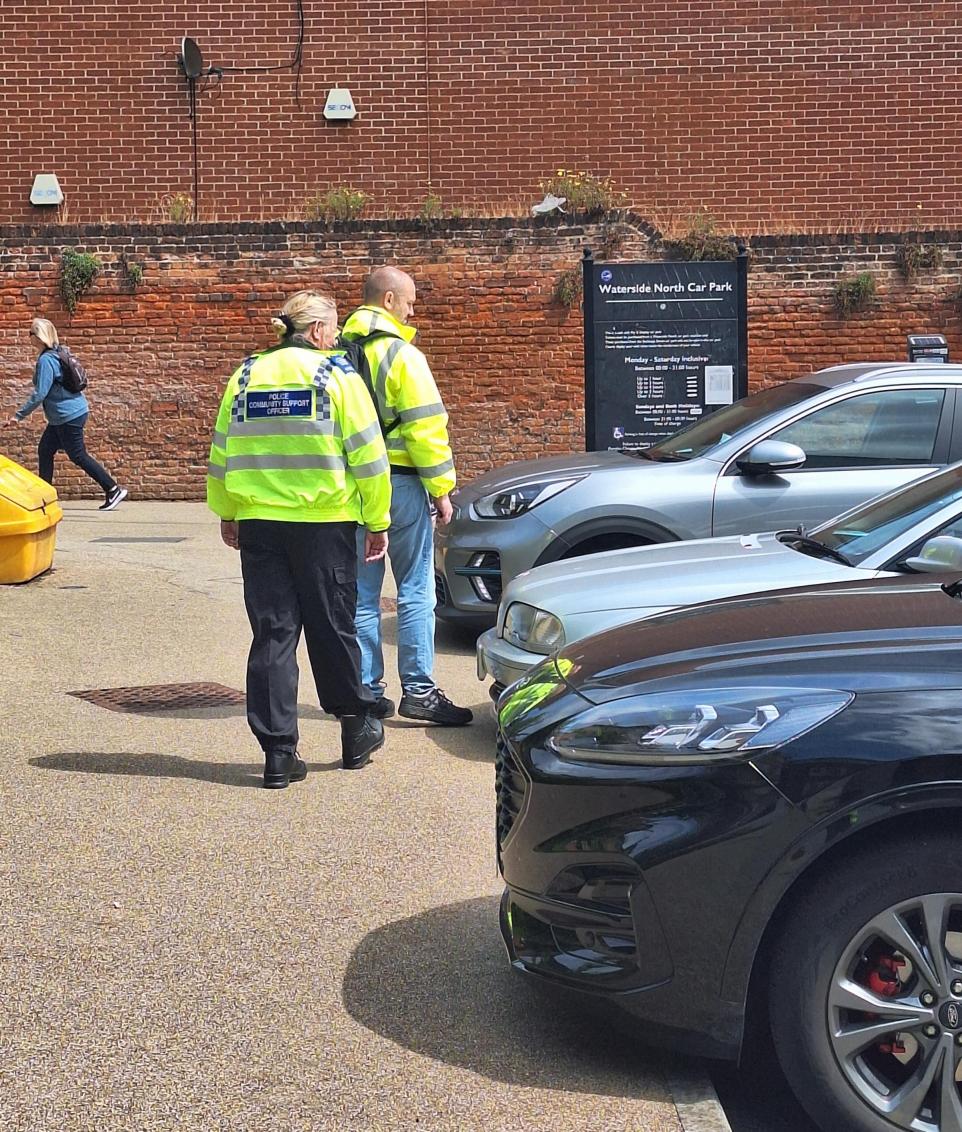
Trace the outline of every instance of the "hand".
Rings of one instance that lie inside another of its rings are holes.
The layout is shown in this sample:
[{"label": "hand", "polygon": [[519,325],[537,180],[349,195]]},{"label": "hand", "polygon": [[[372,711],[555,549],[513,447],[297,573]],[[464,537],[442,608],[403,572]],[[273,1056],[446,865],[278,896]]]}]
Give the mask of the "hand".
[{"label": "hand", "polygon": [[384,558],[388,547],[388,531],[375,532],[365,531],[365,538],[364,559],[365,563],[372,563]]},{"label": "hand", "polygon": [[226,521],[222,520],[220,526],[220,531],[223,542],[229,547],[234,550],[239,550],[239,530],[237,521]]},{"label": "hand", "polygon": [[434,498],[433,502],[436,510],[438,523],[443,526],[447,525],[451,520],[453,516],[453,508],[448,493],[444,495]]}]

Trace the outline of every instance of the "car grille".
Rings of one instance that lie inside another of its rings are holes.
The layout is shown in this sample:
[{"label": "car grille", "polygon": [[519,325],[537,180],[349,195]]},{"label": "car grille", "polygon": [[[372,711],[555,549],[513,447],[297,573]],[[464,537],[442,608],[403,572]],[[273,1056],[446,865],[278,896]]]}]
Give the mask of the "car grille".
[{"label": "car grille", "polygon": [[510,746],[499,731],[495,761],[496,803],[496,824],[498,845],[499,849],[507,842],[513,827],[521,812],[524,804],[528,783]]},{"label": "car grille", "polygon": [[435,572],[436,602],[436,606],[446,606],[450,604],[445,580],[443,576],[440,572]]}]

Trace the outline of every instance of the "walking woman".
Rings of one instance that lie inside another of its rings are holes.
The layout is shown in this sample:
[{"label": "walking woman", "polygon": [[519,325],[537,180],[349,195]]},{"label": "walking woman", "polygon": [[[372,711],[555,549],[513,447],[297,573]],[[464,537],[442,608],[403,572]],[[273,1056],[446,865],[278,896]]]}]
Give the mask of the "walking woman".
[{"label": "walking woman", "polygon": [[30,336],[39,351],[33,377],[34,390],[7,425],[16,425],[42,404],[47,423],[38,446],[39,477],[49,483],[53,483],[54,459],[58,451],[63,450],[71,461],[97,482],[104,492],[105,500],[99,509],[105,511],[114,510],[128,494],[86,450],[84,440],[84,427],[88,419],[89,405],[83,393],[70,391],[64,386],[62,365],[55,348],[59,345],[57,330],[49,320],[36,317],[31,324]]}]

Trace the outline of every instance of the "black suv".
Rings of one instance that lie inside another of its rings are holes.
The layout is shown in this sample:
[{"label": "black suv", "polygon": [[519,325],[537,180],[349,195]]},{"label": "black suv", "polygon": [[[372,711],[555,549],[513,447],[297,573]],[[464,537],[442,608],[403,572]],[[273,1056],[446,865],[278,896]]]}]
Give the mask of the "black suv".
[{"label": "black suv", "polygon": [[709,1056],[737,1058],[749,1024],[770,1033],[786,1075],[815,1120],[830,1132],[962,1131],[962,589],[908,577],[781,592],[665,614],[580,641],[538,667],[500,698],[497,766],[498,854],[507,888],[500,908],[502,931],[513,966],[531,976],[597,995],[644,1021],[639,1034]]}]

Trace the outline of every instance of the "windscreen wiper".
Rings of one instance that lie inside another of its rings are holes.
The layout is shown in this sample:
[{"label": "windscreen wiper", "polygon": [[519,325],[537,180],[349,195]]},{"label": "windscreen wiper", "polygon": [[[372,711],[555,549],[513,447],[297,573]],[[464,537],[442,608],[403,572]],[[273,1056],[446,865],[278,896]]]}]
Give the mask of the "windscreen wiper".
[{"label": "windscreen wiper", "polygon": [[777,536],[779,541],[796,548],[803,552],[811,553],[813,556],[830,558],[850,567],[854,564],[842,552],[800,532],[782,532]]}]

